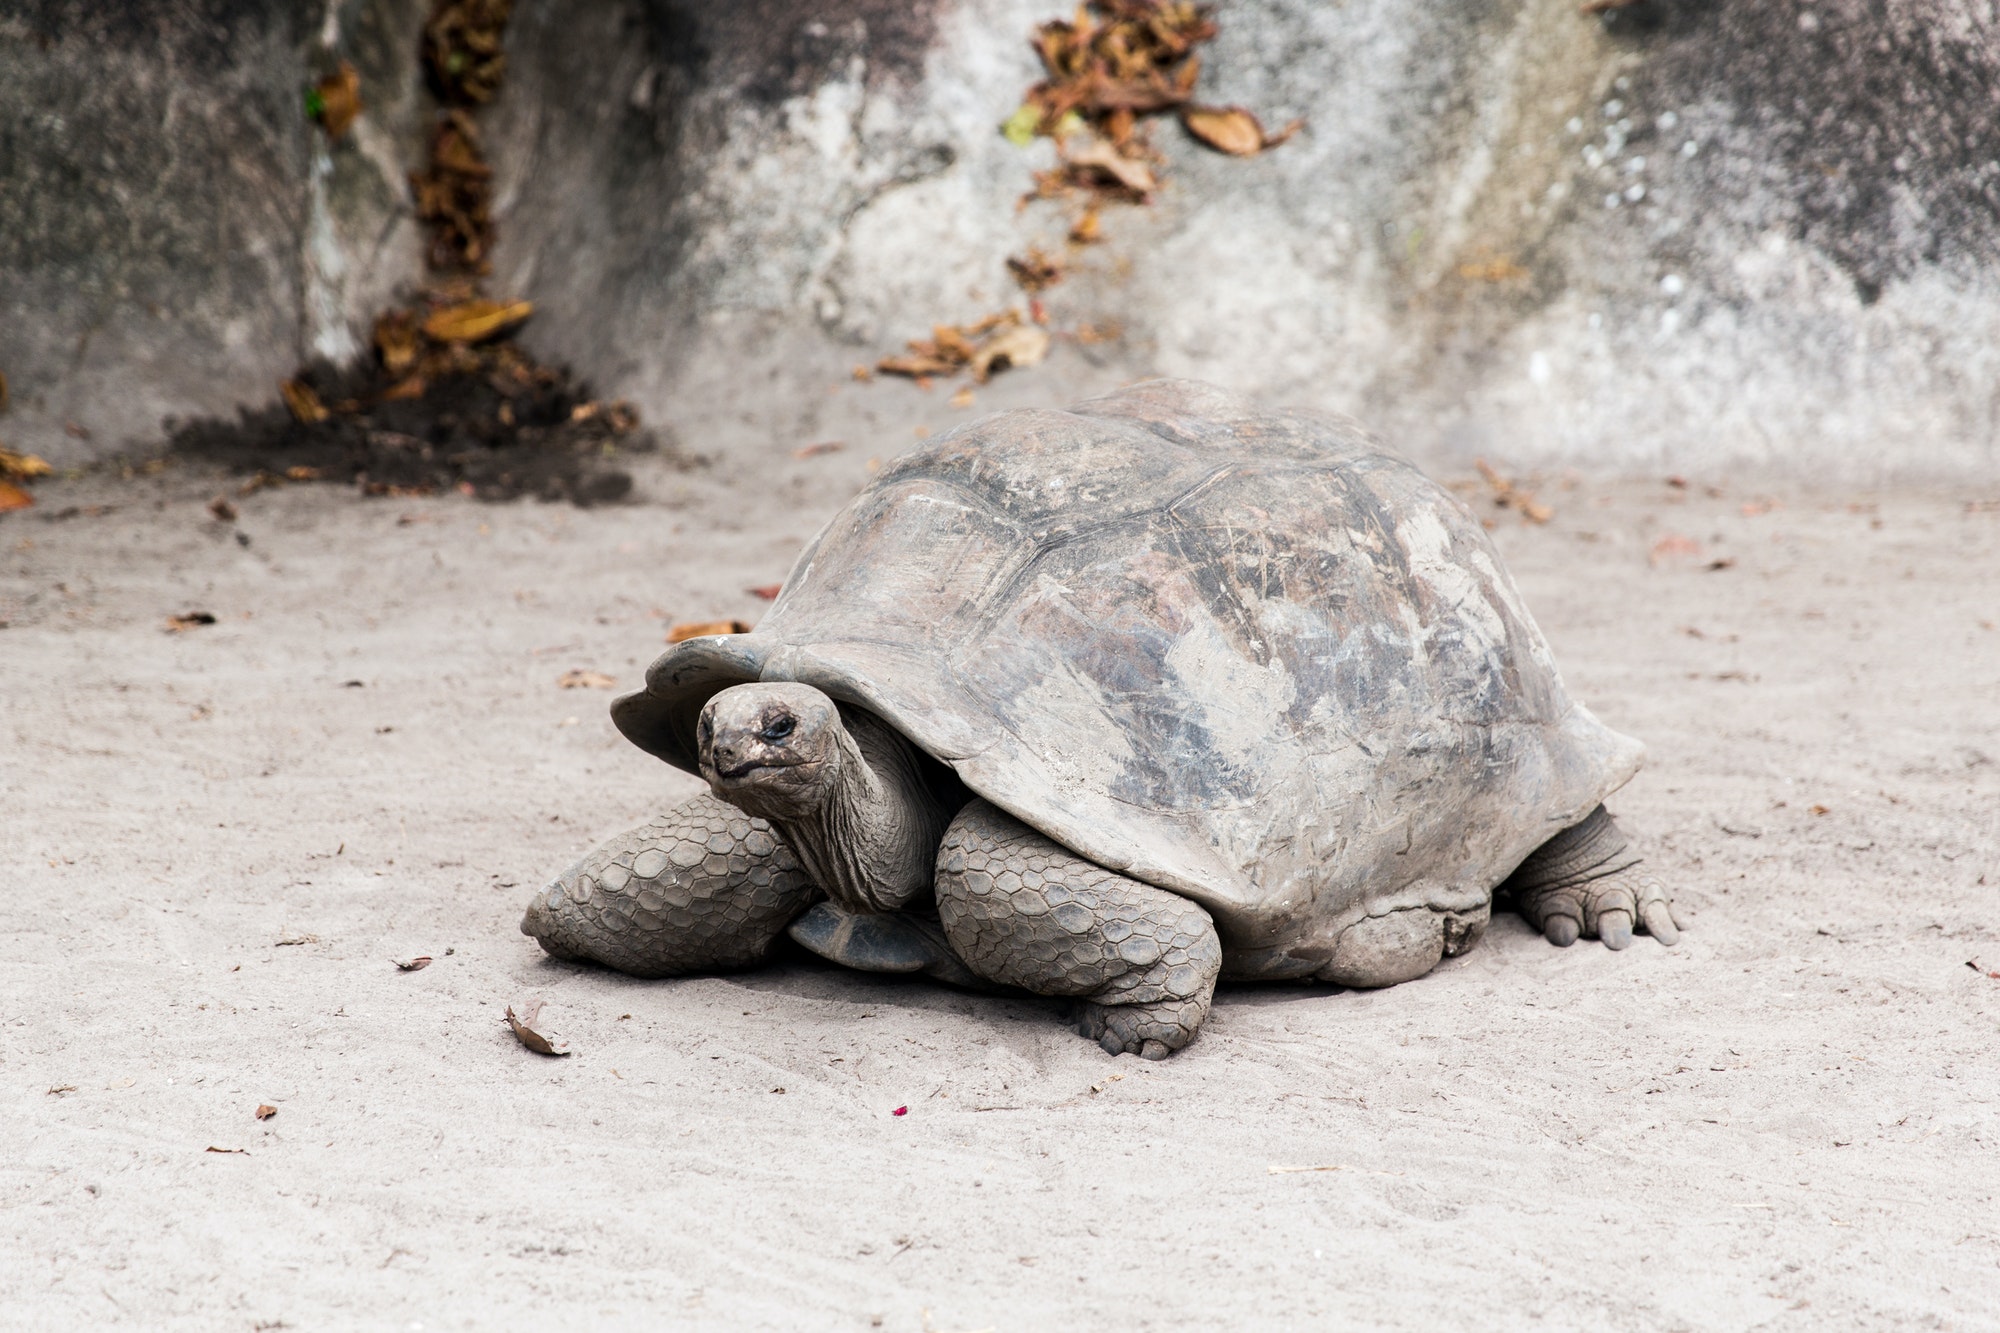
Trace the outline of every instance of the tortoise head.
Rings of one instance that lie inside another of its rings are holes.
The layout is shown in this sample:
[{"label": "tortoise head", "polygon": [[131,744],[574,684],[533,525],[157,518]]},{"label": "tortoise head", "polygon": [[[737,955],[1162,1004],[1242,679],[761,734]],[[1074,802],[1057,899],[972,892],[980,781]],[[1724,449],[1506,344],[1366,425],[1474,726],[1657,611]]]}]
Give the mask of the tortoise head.
[{"label": "tortoise head", "polygon": [[759,682],[731,687],[714,695],[703,708],[697,727],[698,768],[716,796],[754,815],[785,819],[796,818],[825,804],[841,777],[846,735],[836,704],[820,690],[801,684]]}]

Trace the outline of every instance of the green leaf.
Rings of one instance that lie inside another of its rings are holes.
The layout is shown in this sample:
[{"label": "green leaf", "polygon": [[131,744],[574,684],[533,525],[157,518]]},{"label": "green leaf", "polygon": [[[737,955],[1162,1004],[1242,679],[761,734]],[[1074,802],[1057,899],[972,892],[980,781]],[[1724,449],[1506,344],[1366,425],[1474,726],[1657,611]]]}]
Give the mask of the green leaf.
[{"label": "green leaf", "polygon": [[1019,147],[1026,147],[1031,143],[1041,125],[1042,115],[1040,108],[1032,104],[1023,104],[1002,125],[1001,132],[1008,141]]},{"label": "green leaf", "polygon": [[318,120],[322,116],[324,109],[324,98],[317,88],[309,88],[305,91],[304,100],[305,112],[309,119]]}]

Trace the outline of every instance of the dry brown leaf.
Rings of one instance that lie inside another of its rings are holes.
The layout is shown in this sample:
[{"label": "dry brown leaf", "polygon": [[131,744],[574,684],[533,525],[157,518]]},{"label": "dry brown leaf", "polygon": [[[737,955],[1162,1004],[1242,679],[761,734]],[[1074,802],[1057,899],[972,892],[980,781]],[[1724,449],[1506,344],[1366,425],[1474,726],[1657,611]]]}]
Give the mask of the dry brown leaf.
[{"label": "dry brown leaf", "polygon": [[373,329],[373,342],[385,370],[392,376],[401,376],[415,364],[420,348],[414,313],[404,310],[390,310],[378,316]]},{"label": "dry brown leaf", "polygon": [[1253,156],[1264,149],[1264,134],[1256,116],[1246,109],[1239,107],[1215,108],[1188,107],[1181,111],[1182,124],[1196,139],[1210,147],[1233,156]]},{"label": "dry brown leaf", "polygon": [[409,972],[420,970],[430,965],[433,961],[432,957],[420,955],[407,960],[391,960],[400,971]]},{"label": "dry brown leaf", "polygon": [[504,33],[513,0],[439,0],[424,27],[423,54],[436,90],[449,102],[477,104],[488,102],[497,92],[505,72]]},{"label": "dry brown leaf", "polygon": [[168,633],[180,633],[197,627],[217,624],[217,618],[211,613],[203,611],[193,611],[168,617],[165,626]]},{"label": "dry brown leaf", "polygon": [[284,936],[274,942],[275,947],[301,946],[320,942],[320,937],[315,934],[307,933],[298,933]]},{"label": "dry brown leaf", "polygon": [[1502,475],[1483,459],[1476,459],[1474,465],[1492,489],[1496,506],[1504,508],[1511,508],[1522,514],[1524,520],[1540,525],[1545,524],[1553,518],[1553,509],[1539,502],[1533,494],[1521,488]]},{"label": "dry brown leaf", "polygon": [[801,446],[792,451],[794,458],[803,459],[838,451],[844,448],[844,442],[838,441],[824,441]]},{"label": "dry brown leaf", "polygon": [[7,481],[0,480],[0,512],[8,512],[33,507],[34,499],[26,490]]},{"label": "dry brown leaf", "polygon": [[231,1155],[248,1155],[247,1150],[239,1148],[225,1148],[210,1145],[204,1151],[208,1153]]},{"label": "dry brown leaf", "polygon": [[277,1108],[269,1104],[259,1104],[255,1109],[254,1114],[255,1118],[260,1121],[268,1120],[277,1114]]},{"label": "dry brown leaf", "polygon": [[434,311],[424,322],[422,328],[426,336],[439,342],[479,343],[512,329],[527,319],[533,312],[532,303],[527,301],[504,302],[488,300],[473,300]]},{"label": "dry brown leaf", "polygon": [[287,379],[280,384],[281,397],[296,420],[303,424],[314,424],[326,420],[329,414],[321,399],[311,386],[297,379]]},{"label": "dry brown leaf", "polygon": [[207,504],[207,510],[216,521],[233,522],[239,517],[235,507],[225,495],[217,495]]},{"label": "dry brown leaf", "polygon": [[536,1027],[545,1002],[538,997],[527,1002],[518,1015],[512,1005],[506,1009],[506,1020],[521,1044],[538,1053],[550,1056],[567,1056],[571,1053],[566,1044],[558,1046]]},{"label": "dry brown leaf", "polygon": [[1079,148],[1071,149],[1065,144],[1065,161],[1071,167],[1095,168],[1104,172],[1121,185],[1141,195],[1147,195],[1157,188],[1157,180],[1151,168],[1145,162],[1124,156],[1111,143],[1101,140],[1092,140]]},{"label": "dry brown leaf", "polygon": [[557,682],[560,688],[567,689],[587,688],[604,689],[614,689],[617,683],[613,677],[593,670],[573,669],[561,676]]},{"label": "dry brown leaf", "polygon": [[670,627],[666,636],[667,643],[679,643],[693,638],[717,635],[749,633],[751,627],[741,620],[729,619],[711,621],[678,623]]},{"label": "dry brown leaf", "polygon": [[1252,156],[1283,143],[1303,128],[1304,122],[1296,119],[1275,135],[1265,131],[1258,117],[1246,108],[1235,106],[1215,108],[1189,106],[1181,111],[1182,123],[1191,135],[1209,147],[1233,156]]},{"label": "dry brown leaf", "polygon": [[1101,240],[1101,218],[1098,210],[1094,207],[1085,210],[1069,230],[1069,239],[1073,244],[1082,245],[1092,244]]},{"label": "dry brown leaf", "polygon": [[18,453],[0,446],[0,477],[31,479],[52,474],[52,466],[37,455]]},{"label": "dry brown leaf", "polygon": [[360,76],[353,65],[343,59],[337,71],[320,80],[314,89],[317,99],[317,118],[331,140],[337,140],[345,135],[363,109],[359,94]]},{"label": "dry brown leaf", "polygon": [[1045,253],[1038,247],[1031,247],[1026,255],[1010,257],[1005,262],[1018,286],[1028,293],[1039,292],[1061,281],[1064,272],[1061,263]]},{"label": "dry brown leaf", "polygon": [[1030,324],[1009,329],[995,335],[980,346],[972,360],[972,371],[976,382],[984,383],[997,368],[1026,368],[1042,362],[1047,353],[1051,339],[1046,331]]}]

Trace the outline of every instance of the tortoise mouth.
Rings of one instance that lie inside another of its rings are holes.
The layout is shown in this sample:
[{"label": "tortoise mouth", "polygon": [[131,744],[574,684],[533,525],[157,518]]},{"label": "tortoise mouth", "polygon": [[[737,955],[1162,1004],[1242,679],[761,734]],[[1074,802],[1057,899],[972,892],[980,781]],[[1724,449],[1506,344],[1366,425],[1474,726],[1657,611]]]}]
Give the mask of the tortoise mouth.
[{"label": "tortoise mouth", "polygon": [[775,772],[800,766],[800,761],[746,761],[729,769],[713,768],[716,777],[725,781],[738,781],[760,772]]}]

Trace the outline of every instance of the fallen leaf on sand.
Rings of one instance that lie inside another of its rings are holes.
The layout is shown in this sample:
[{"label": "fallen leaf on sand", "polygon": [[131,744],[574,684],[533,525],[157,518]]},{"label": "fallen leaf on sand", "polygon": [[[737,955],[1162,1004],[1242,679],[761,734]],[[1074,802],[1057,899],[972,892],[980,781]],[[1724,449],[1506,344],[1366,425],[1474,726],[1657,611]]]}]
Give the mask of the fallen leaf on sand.
[{"label": "fallen leaf on sand", "polygon": [[740,620],[731,619],[711,621],[678,623],[670,627],[665,640],[670,643],[678,643],[694,638],[716,635],[749,633],[751,626]]},{"label": "fallen leaf on sand", "polygon": [[525,1003],[519,1015],[511,1005],[506,1009],[506,1021],[521,1044],[538,1053],[550,1056],[566,1056],[571,1054],[566,1045],[559,1047],[535,1027],[545,1002],[539,997]]},{"label": "fallen leaf on sand", "polygon": [[319,942],[320,937],[315,934],[307,933],[284,935],[274,942],[274,947],[300,946]]},{"label": "fallen leaf on sand", "polygon": [[359,94],[360,79],[354,65],[342,60],[337,71],[320,80],[308,96],[308,109],[323,127],[330,139],[337,140],[344,136],[363,109]]},{"label": "fallen leaf on sand", "polygon": [[1477,459],[1474,464],[1493,491],[1496,506],[1515,509],[1525,520],[1538,524],[1546,524],[1553,516],[1553,510],[1536,500],[1535,496],[1499,473],[1483,459]]},{"label": "fallen leaf on sand", "polygon": [[4,512],[28,508],[34,504],[33,497],[25,490],[8,481],[0,480],[0,512]]},{"label": "fallen leaf on sand", "polygon": [[51,1085],[46,1091],[46,1095],[59,1096],[78,1090],[76,1085]]},{"label": "fallen leaf on sand", "polygon": [[523,323],[533,312],[532,302],[524,301],[505,302],[489,300],[475,300],[439,309],[426,318],[422,326],[424,334],[435,341],[474,343],[482,342]]},{"label": "fallen leaf on sand", "polygon": [[976,400],[973,389],[969,386],[963,386],[951,396],[948,404],[954,408],[965,409],[974,406]]},{"label": "fallen leaf on sand", "polygon": [[168,617],[164,627],[169,633],[181,633],[197,627],[217,624],[217,618],[211,613],[203,611],[193,611]]},{"label": "fallen leaf on sand", "polygon": [[977,382],[984,384],[994,370],[1001,368],[1026,368],[1037,364],[1045,358],[1051,339],[1045,330],[1027,324],[1006,330],[981,345],[972,360],[972,372]]},{"label": "fallen leaf on sand", "polygon": [[587,688],[606,689],[615,688],[616,682],[613,677],[593,670],[575,669],[562,674],[557,683],[563,689]]},{"label": "fallen leaf on sand", "polygon": [[762,600],[768,601],[775,600],[782,591],[782,584],[778,583],[754,586],[746,589],[749,594]]},{"label": "fallen leaf on sand", "polygon": [[16,452],[0,447],[0,477],[28,479],[49,475],[52,470],[51,465],[38,456]]},{"label": "fallen leaf on sand", "polygon": [[225,495],[217,495],[207,504],[207,510],[214,519],[224,522],[233,522],[239,517],[235,507]]},{"label": "fallen leaf on sand", "polygon": [[1719,572],[1734,567],[1738,561],[1733,557],[1722,557],[1708,562],[1703,568],[1708,572]]},{"label": "fallen leaf on sand", "polygon": [[1247,157],[1283,143],[1303,128],[1304,120],[1296,120],[1274,135],[1267,133],[1254,113],[1245,108],[1234,106],[1217,108],[1188,106],[1181,111],[1182,123],[1191,135],[1208,146],[1229,155]]},{"label": "fallen leaf on sand", "polygon": [[1809,807],[1810,813],[1816,816],[1822,816],[1830,813],[1830,807],[1823,804],[1815,804]]},{"label": "fallen leaf on sand", "polygon": [[259,1104],[255,1109],[254,1114],[255,1118],[260,1121],[268,1120],[277,1114],[277,1108],[269,1104]]},{"label": "fallen leaf on sand", "polygon": [[824,441],[798,447],[792,451],[794,458],[803,459],[838,451],[844,448],[844,442],[838,441]]},{"label": "fallen leaf on sand", "polygon": [[408,972],[420,970],[430,965],[433,961],[432,956],[417,956],[407,960],[391,960],[400,971]]},{"label": "fallen leaf on sand", "polygon": [[287,379],[280,384],[280,395],[295,419],[302,424],[315,424],[327,419],[329,412],[313,388],[297,379]]},{"label": "fallen leaf on sand", "polygon": [[239,1148],[226,1148],[214,1146],[209,1146],[203,1150],[207,1153],[224,1154],[248,1155],[247,1150]]}]

